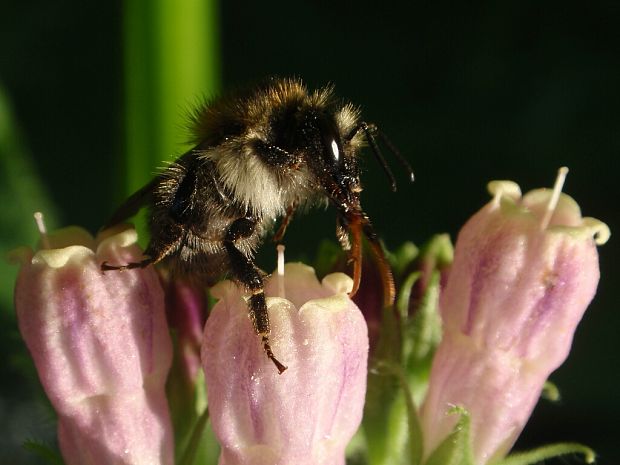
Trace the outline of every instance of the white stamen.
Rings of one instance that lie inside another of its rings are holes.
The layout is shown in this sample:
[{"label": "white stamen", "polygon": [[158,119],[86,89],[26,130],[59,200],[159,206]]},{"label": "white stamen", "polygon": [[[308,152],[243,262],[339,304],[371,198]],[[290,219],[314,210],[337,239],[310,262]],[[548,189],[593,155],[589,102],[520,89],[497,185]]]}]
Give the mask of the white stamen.
[{"label": "white stamen", "polygon": [[278,295],[282,298],[286,298],[285,294],[284,281],[284,254],[285,246],[280,243],[277,247],[277,268],[278,290]]},{"label": "white stamen", "polygon": [[567,167],[561,167],[558,172],[553,189],[552,195],[547,206],[544,216],[541,223],[541,229],[544,230],[547,228],[557,206],[568,171],[569,171]]},{"label": "white stamen", "polygon": [[49,249],[51,248],[44,220],[44,215],[40,212],[35,212],[34,217],[36,224],[40,234],[41,242],[43,249]]}]

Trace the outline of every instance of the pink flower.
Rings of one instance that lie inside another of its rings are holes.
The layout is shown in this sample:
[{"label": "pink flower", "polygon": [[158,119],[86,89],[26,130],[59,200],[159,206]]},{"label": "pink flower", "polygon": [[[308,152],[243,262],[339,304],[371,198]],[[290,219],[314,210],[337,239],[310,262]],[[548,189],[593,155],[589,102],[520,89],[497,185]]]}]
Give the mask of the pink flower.
[{"label": "pink flower", "polygon": [[267,284],[267,296],[275,296],[280,283],[286,297],[267,297],[272,327],[271,339],[273,351],[289,368],[281,376],[266,356],[247,316],[247,305],[240,290],[230,282],[219,283],[212,291],[219,300],[206,323],[202,354],[209,399],[209,406],[213,427],[222,448],[219,465],[267,465],[282,464],[343,465],[345,461],[344,449],[361,422],[366,385],[368,342],[367,329],[362,314],[345,293],[351,289],[352,282],[344,273],[331,274],[319,284],[312,268],[299,264],[287,264],[284,277],[272,277]]},{"label": "pink flower", "polygon": [[50,237],[51,248],[40,250],[34,254],[29,250],[24,253],[15,291],[15,300],[20,330],[33,358],[43,386],[58,415],[58,436],[62,454],[67,465],[114,464],[173,464],[173,439],[164,387],[171,361],[172,351],[164,310],[164,297],[157,275],[153,269],[101,273],[100,266],[103,260],[121,264],[141,258],[141,251],[135,244],[137,237],[134,230],[108,231],[96,242],[88,233],[78,228],[67,228]]},{"label": "pink flower", "polygon": [[471,416],[471,434],[475,464],[484,464],[505,455],[518,437],[537,402],[546,379],[567,357],[576,327],[595,293],[599,277],[596,243],[605,243],[609,234],[607,227],[597,220],[582,217],[578,206],[573,199],[555,190],[536,189],[522,197],[518,186],[510,182],[494,182],[488,186],[495,198],[470,219],[459,234],[453,264],[440,304],[443,323],[443,339],[434,358],[428,394],[422,409],[422,424],[426,457],[445,439],[455,425],[458,415],[447,415],[452,405],[465,407]]}]

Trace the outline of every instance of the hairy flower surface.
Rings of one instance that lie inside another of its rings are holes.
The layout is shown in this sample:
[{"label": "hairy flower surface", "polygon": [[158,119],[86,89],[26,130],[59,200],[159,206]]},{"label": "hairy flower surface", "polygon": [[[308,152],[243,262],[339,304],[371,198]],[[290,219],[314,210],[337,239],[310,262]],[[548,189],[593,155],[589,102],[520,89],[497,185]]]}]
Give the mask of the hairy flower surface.
[{"label": "hairy flower surface", "polygon": [[289,368],[280,375],[267,358],[249,320],[244,294],[231,282],[220,283],[212,291],[219,301],[213,309],[205,328],[202,356],[209,397],[209,407],[214,430],[222,447],[220,465],[246,464],[250,465],[343,465],[345,461],[344,449],[361,422],[366,385],[368,344],[367,327],[360,311],[345,293],[352,287],[352,279],[341,273],[329,275],[319,284],[312,268],[299,264],[287,264],[284,275],[272,277],[265,288],[268,296],[285,294],[285,298],[272,296],[267,299],[272,328],[271,339],[273,351]]},{"label": "hairy flower surface", "polygon": [[126,263],[139,260],[142,254],[136,243],[136,232],[131,229],[104,232],[97,243],[86,231],[76,228],[67,228],[50,237],[50,248],[24,252],[15,291],[15,301],[20,331],[34,360],[41,382],[58,416],[58,434],[61,451],[67,465],[114,464],[173,464],[173,439],[164,387],[172,356],[172,349],[165,316],[163,294],[156,272],[151,268],[126,272],[101,272],[101,262]]},{"label": "hairy flower surface", "polygon": [[607,227],[596,219],[582,218],[578,205],[567,195],[561,194],[556,208],[548,209],[555,191],[543,189],[532,191],[522,197],[518,186],[510,182],[493,182],[488,187],[496,198],[472,217],[459,234],[452,268],[440,302],[444,335],[433,362],[428,394],[422,409],[422,423],[426,457],[446,438],[456,423],[458,415],[446,413],[454,406],[464,407],[470,414],[474,463],[483,464],[506,454],[522,430],[535,405],[547,378],[567,357],[576,327],[595,293],[599,277],[596,243],[603,243],[609,234]]}]

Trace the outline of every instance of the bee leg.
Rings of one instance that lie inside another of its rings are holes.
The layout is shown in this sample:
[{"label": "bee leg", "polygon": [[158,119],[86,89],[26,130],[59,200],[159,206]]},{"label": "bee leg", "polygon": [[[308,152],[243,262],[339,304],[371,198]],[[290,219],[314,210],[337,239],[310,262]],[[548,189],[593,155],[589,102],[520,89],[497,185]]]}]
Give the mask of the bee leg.
[{"label": "bee leg", "polygon": [[285,216],[284,216],[278,229],[273,238],[273,242],[279,243],[283,238],[287,228],[291,221],[297,207],[297,203],[294,203],[288,207]]},{"label": "bee leg", "polygon": [[124,265],[109,265],[108,262],[103,262],[100,267],[101,271],[122,271],[132,269],[140,268],[144,268],[153,263],[153,259],[149,257],[139,262],[131,262]]},{"label": "bee leg", "polygon": [[245,256],[235,245],[236,240],[250,236],[255,231],[256,221],[251,218],[239,218],[229,228],[224,243],[230,262],[234,278],[248,289],[252,294],[249,300],[249,315],[255,331],[261,338],[264,350],[267,356],[274,364],[280,374],[288,368],[277,360],[273,353],[269,343],[270,327],[269,319],[264,291],[264,283],[260,272],[253,262],[252,258]]},{"label": "bee leg", "polygon": [[145,268],[151,264],[155,264],[159,262],[169,255],[175,252],[180,246],[186,238],[186,231],[181,225],[174,229],[175,235],[169,238],[169,240],[163,243],[156,243],[151,242],[143,254],[146,258],[138,262],[132,262],[122,265],[110,265],[106,262],[103,262],[100,267],[102,271],[107,271],[114,270],[121,271],[139,268]]}]

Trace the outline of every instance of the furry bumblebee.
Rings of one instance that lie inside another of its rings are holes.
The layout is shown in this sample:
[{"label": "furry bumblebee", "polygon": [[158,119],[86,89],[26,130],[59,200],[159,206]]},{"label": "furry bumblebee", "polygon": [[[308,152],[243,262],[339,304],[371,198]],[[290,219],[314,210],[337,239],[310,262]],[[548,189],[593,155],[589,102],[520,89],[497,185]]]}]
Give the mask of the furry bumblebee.
[{"label": "furry bumblebee", "polygon": [[361,277],[361,236],[366,235],[379,265],[385,289],[386,304],[392,304],[394,297],[393,278],[377,236],[360,204],[361,187],[358,153],[364,144],[369,144],[395,189],[394,178],[379,149],[374,137],[383,141],[396,155],[413,178],[411,168],[376,127],[359,120],[359,110],[349,103],[343,103],[336,99],[330,86],[311,92],[297,79],[270,79],[258,86],[217,99],[200,107],[192,114],[190,126],[194,147],[165,169],[148,184],[127,199],[108,222],[108,226],[123,222],[145,206],[149,208],[148,218],[151,237],[142,261],[119,265],[101,264],[102,270],[120,270],[145,267],[164,260],[173,272],[189,275],[208,285],[227,274],[250,291],[249,315],[266,353],[281,373],[287,368],[273,355],[269,342],[270,327],[263,285],[263,274],[254,263],[254,252],[279,217],[283,219],[274,239],[280,241],[295,209],[327,202],[335,207],[337,214],[337,236],[343,248],[350,251],[354,283],[352,295],[358,290]]}]

